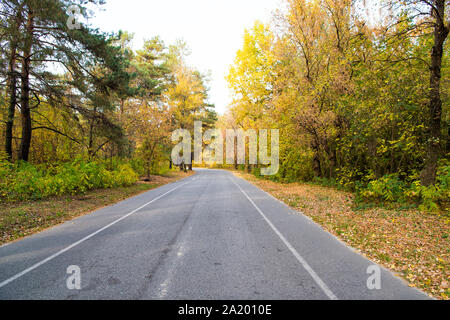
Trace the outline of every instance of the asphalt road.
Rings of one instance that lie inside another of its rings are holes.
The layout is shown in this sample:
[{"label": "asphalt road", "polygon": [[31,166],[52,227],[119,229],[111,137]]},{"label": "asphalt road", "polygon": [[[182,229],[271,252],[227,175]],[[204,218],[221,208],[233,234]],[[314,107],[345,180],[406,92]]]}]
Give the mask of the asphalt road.
[{"label": "asphalt road", "polygon": [[[295,299],[428,299],[425,294],[408,286],[401,279],[381,267],[380,279],[381,289],[367,288],[368,267],[375,265],[322,229],[308,218],[290,208],[251,184],[223,170],[199,170],[194,176],[150,191],[94,212],[14,243],[0,247],[0,299]],[[81,289],[68,289],[67,280],[71,275],[66,272],[71,265],[79,266],[81,274]]]}]

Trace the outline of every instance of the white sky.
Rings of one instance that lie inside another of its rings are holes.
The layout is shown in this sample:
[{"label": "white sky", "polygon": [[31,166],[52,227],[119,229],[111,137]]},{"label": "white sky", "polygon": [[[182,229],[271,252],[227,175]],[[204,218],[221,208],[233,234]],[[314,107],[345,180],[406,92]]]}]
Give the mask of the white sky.
[{"label": "white sky", "polygon": [[178,39],[184,39],[192,52],[189,58],[188,63],[203,72],[211,71],[210,94],[210,102],[216,105],[216,111],[222,114],[231,100],[230,95],[225,77],[234,59],[236,51],[241,48],[244,30],[253,26],[254,21],[259,20],[269,22],[272,16],[272,12],[280,6],[280,0],[107,0],[103,7],[105,11],[96,12],[95,17],[89,23],[103,31],[113,31],[124,30],[135,34],[133,46],[135,50],[141,47],[144,39],[159,35],[167,45],[173,43]]}]

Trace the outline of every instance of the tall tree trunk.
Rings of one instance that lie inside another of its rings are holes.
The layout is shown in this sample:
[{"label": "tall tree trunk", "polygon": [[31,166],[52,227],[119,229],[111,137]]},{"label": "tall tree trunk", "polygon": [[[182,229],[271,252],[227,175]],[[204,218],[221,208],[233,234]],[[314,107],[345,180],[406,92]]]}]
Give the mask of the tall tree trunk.
[{"label": "tall tree trunk", "polygon": [[28,161],[32,135],[30,100],[30,74],[31,52],[33,40],[33,12],[29,9],[26,29],[27,35],[25,40],[23,54],[23,59],[21,77],[21,107],[22,129],[22,137],[20,146],[19,157],[20,160]]},{"label": "tall tree trunk", "polygon": [[238,168],[238,164],[237,159],[238,155],[237,144],[238,143],[237,140],[237,136],[236,136],[232,139],[234,139],[234,169],[237,170]]},{"label": "tall tree trunk", "polygon": [[12,145],[13,135],[14,121],[17,102],[17,82],[18,74],[16,69],[17,65],[17,56],[18,44],[17,35],[20,34],[20,27],[22,23],[22,4],[17,8],[17,12],[14,20],[11,27],[13,27],[15,32],[11,35],[10,46],[9,67],[8,72],[8,76],[7,93],[9,97],[8,106],[8,112],[6,121],[5,142],[5,150],[7,154],[9,160],[11,161],[13,157],[13,152]]},{"label": "tall tree trunk", "polygon": [[188,170],[191,171],[193,170],[193,166],[194,152],[191,152],[191,160],[188,166]]},{"label": "tall tree trunk", "polygon": [[16,62],[16,45],[15,41],[11,41],[11,45],[10,54],[8,81],[9,101],[8,114],[6,123],[5,142],[5,150],[7,154],[9,160],[12,160],[13,152],[12,148],[13,130],[14,123],[15,111],[17,100],[17,95],[16,91],[17,87]]},{"label": "tall tree trunk", "polygon": [[155,149],[157,145],[157,141],[155,141],[152,146],[151,151],[148,158],[147,173],[147,177],[150,178],[150,171],[153,161],[153,156]]},{"label": "tall tree trunk", "polygon": [[442,103],[440,93],[441,72],[443,51],[444,44],[449,32],[449,28],[445,24],[444,18],[445,14],[445,0],[433,0],[436,11],[432,10],[435,19],[434,36],[434,44],[431,56],[430,79],[430,97],[429,108],[430,122],[428,142],[428,150],[424,168],[421,173],[421,181],[424,186],[428,186],[435,183],[437,167],[437,163],[439,158],[441,141],[441,131]]},{"label": "tall tree trunk", "polygon": [[[94,130],[96,118],[94,116],[91,120],[90,118],[89,127],[88,148],[88,157],[90,161],[94,156]],[[97,107],[94,107],[93,112],[94,110],[94,115],[97,111]]]}]

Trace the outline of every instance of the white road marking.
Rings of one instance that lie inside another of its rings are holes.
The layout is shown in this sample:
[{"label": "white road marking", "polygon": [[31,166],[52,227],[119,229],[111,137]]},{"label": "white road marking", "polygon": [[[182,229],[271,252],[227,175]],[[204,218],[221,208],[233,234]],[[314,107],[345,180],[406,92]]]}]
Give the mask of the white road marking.
[{"label": "white road marking", "polygon": [[30,272],[42,265],[50,261],[71,249],[80,244],[91,238],[101,232],[109,228],[119,222],[132,215],[141,209],[158,200],[170,193],[183,186],[197,179],[196,177],[192,179],[182,184],[181,184],[165,193],[157,197],[136,209],[105,226],[63,249],[41,261],[37,263],[17,274],[0,283],[0,288],[1,288]]},{"label": "white road marking", "polygon": [[240,190],[255,208],[272,229],[278,236],[295,257],[323,291],[331,300],[338,300],[337,296],[334,294],[322,280],[309,265],[306,261],[289,242],[273,224],[266,216],[261,210],[248,195],[239,185],[239,184],[235,182],[232,177],[231,180]]}]

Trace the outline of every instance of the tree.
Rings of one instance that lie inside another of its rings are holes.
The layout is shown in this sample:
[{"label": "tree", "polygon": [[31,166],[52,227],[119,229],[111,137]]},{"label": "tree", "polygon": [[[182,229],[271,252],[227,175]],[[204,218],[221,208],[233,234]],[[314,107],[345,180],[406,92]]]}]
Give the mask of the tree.
[{"label": "tree", "polygon": [[383,12],[379,21],[365,18],[359,7],[363,1],[339,0],[285,0],[286,9],[277,13],[275,26],[256,27],[245,34],[243,48],[239,50],[228,80],[235,97],[226,122],[233,121],[234,125],[249,128],[280,128],[280,168],[277,178],[291,180],[318,177],[336,180],[346,187],[354,189],[389,174],[405,183],[417,185],[420,177],[424,186],[428,184],[426,177],[434,179],[438,160],[442,157],[444,144],[448,135],[448,123],[442,120],[442,106],[448,106],[448,71],[447,33],[448,8],[443,1],[383,1],[392,7],[386,16]]},{"label": "tree", "polygon": [[[184,43],[179,43],[170,47],[170,51],[168,57],[169,61],[169,65],[172,71],[173,77],[167,89],[164,93],[164,103],[169,106],[171,117],[171,124],[173,129],[178,128],[190,130],[192,135],[194,128],[194,121],[203,121],[203,131],[214,124],[217,119],[217,115],[214,110],[214,106],[208,102],[208,89],[206,85],[207,80],[206,76],[186,65],[185,58],[187,49]],[[190,170],[192,170],[193,151],[191,154],[191,161],[188,165]]]},{"label": "tree", "polygon": [[20,27],[22,23],[22,18],[23,4],[17,4],[12,2],[9,4],[2,4],[1,8],[2,12],[1,15],[5,17],[4,21],[1,27],[3,32],[2,44],[5,44],[6,52],[2,50],[2,56],[4,56],[8,62],[8,72],[2,76],[7,79],[7,86],[6,95],[9,96],[6,122],[5,137],[5,151],[9,159],[12,160],[13,153],[12,146],[14,121],[17,102],[17,80],[18,76],[17,67],[17,54],[19,39],[21,38]]},{"label": "tree", "polygon": [[[123,70],[126,63],[107,36],[85,27],[78,30],[68,30],[67,25],[68,18],[67,7],[75,2],[71,1],[49,1],[24,0],[22,1],[13,1],[3,7],[7,9],[1,12],[7,17],[12,14],[20,17],[20,25],[15,26],[24,36],[17,38],[17,51],[21,58],[21,85],[20,104],[22,128],[21,140],[18,159],[28,161],[31,142],[32,130],[47,129],[44,125],[33,129],[32,120],[32,113],[40,104],[43,98],[47,99],[55,108],[63,105],[51,103],[56,101],[60,103],[64,100],[60,97],[70,84],[81,92],[94,104],[101,103],[103,109],[110,98],[111,90],[123,90],[128,80],[127,73]],[[70,77],[59,77],[47,71],[49,63],[56,64],[70,74]],[[97,114],[100,108],[94,108],[93,113],[83,110],[85,114],[95,115],[96,119],[103,118]],[[85,8],[81,6],[81,13],[86,14]],[[82,105],[78,105],[78,113],[82,109]],[[91,0],[92,4],[103,2]],[[10,97],[14,97],[12,90],[10,90]],[[79,0],[79,5],[86,2]]]},{"label": "tree", "polygon": [[169,142],[168,138],[171,127],[171,114],[168,106],[164,101],[163,94],[169,84],[171,76],[171,71],[168,65],[168,51],[161,39],[156,37],[144,42],[144,46],[141,50],[137,50],[135,55],[132,58],[130,71],[134,73],[135,77],[131,84],[135,94],[121,104],[120,112],[122,125],[123,125],[129,138],[135,146],[138,157],[144,160],[146,171],[146,175],[150,176],[151,172],[155,171],[158,160],[164,158],[164,153],[167,153]]},{"label": "tree", "polygon": [[[278,45],[280,64],[278,82],[279,93],[277,98],[280,104],[292,111],[291,117],[295,118],[296,122],[297,135],[306,137],[309,146],[314,152],[313,163],[314,171],[317,176],[335,177],[338,158],[336,139],[344,135],[346,121],[339,109],[339,100],[352,93],[351,79],[352,75],[352,62],[349,54],[352,50],[351,36],[355,31],[351,21],[352,5],[351,1],[343,0],[332,0],[308,1],[288,0],[287,13],[278,18],[284,31]],[[296,104],[296,108],[291,108],[292,104]]]},{"label": "tree", "polygon": [[128,126],[128,133],[132,136],[137,148],[137,155],[143,159],[145,165],[147,178],[157,169],[158,162],[164,158],[163,154],[166,150],[165,146],[169,145],[170,141],[170,132],[171,126],[170,119],[171,115],[167,106],[157,102],[149,102],[142,100],[131,104],[128,109],[128,113],[130,118]]},{"label": "tree", "polygon": [[442,153],[442,134],[441,130],[442,114],[441,86],[442,68],[442,61],[444,50],[444,45],[449,33],[450,27],[450,22],[448,16],[448,4],[446,0],[410,0],[406,1],[400,2],[387,1],[392,12],[398,12],[400,18],[394,21],[394,25],[406,21],[412,21],[410,28],[408,28],[395,36],[412,37],[417,35],[424,36],[431,31],[433,38],[433,43],[430,56],[429,70],[430,74],[429,85],[429,99],[428,108],[429,120],[427,136],[427,154],[421,174],[421,181],[423,185],[427,186],[435,183],[437,169],[437,165],[439,158]]},{"label": "tree", "polygon": [[[237,53],[233,64],[230,68],[227,78],[229,86],[233,93],[233,102],[231,107],[231,111],[236,125],[232,127],[242,128],[243,130],[265,128],[270,118],[274,116],[273,103],[273,98],[276,75],[276,57],[274,49],[275,38],[268,25],[267,26],[257,20],[251,30],[245,30],[243,47]],[[250,173],[252,166],[246,157],[246,166]]]}]

